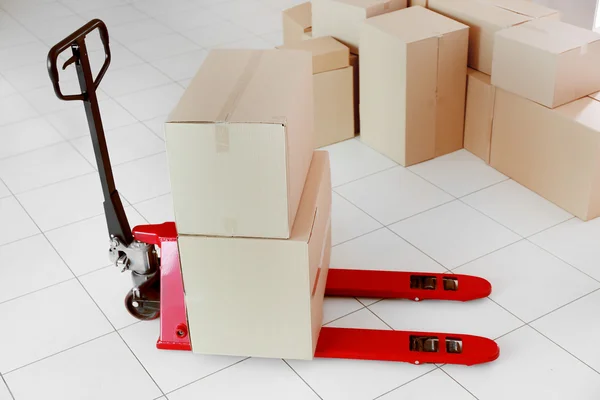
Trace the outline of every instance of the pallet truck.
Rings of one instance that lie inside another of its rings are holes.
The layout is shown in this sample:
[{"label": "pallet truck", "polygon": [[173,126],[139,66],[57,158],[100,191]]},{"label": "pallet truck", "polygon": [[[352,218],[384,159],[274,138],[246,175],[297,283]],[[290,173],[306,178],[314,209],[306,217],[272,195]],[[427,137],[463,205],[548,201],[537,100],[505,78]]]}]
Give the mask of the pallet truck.
[{"label": "pallet truck", "polygon": [[[104,207],[110,243],[108,256],[117,268],[131,273],[134,288],[125,296],[125,307],[131,315],[140,320],[152,320],[160,317],[160,334],[156,345],[158,349],[192,351],[178,250],[176,222],[130,227],[118,192],[115,187],[96,91],[111,62],[108,29],[101,20],[93,19],[50,49],[47,68],[56,96],[63,101],[83,101],[90,131],[104,198]],[[463,334],[459,334],[322,327],[314,356],[318,358],[338,358],[403,362],[418,364],[428,363],[473,365],[495,361],[499,356],[499,348],[496,342],[487,338]],[[491,284],[483,278],[466,275],[365,270],[329,269],[325,296],[367,297],[391,299],[468,301],[487,297],[491,292]],[[82,93],[71,95],[62,94],[57,64],[61,54],[70,48],[72,54],[62,66],[63,70],[74,63]],[[92,73],[85,38],[97,29],[106,54],[103,65],[95,78]]]}]

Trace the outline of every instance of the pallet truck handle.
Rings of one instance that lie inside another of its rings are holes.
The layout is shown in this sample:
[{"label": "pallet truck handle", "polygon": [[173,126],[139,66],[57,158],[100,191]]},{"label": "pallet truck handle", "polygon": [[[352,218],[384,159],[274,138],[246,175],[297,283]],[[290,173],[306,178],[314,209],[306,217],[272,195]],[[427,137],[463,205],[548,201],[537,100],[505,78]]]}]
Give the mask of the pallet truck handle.
[{"label": "pallet truck handle", "polygon": [[[59,74],[57,65],[60,54],[69,48],[75,47],[79,49],[84,47],[86,36],[95,30],[98,29],[105,53],[105,61],[96,78],[93,83],[93,88],[87,88],[88,92],[91,89],[95,91],[98,87],[104,76],[111,62],[111,54],[109,44],[109,37],[107,28],[103,21],[96,19],[92,20],[52,47],[48,54],[48,72],[55,92],[58,98],[65,101],[81,100],[85,100],[86,93],[82,93],[77,95],[64,95],[61,90],[59,80]],[[62,68],[63,70],[71,64],[77,61],[78,56],[74,54],[70,59],[65,62]]]}]

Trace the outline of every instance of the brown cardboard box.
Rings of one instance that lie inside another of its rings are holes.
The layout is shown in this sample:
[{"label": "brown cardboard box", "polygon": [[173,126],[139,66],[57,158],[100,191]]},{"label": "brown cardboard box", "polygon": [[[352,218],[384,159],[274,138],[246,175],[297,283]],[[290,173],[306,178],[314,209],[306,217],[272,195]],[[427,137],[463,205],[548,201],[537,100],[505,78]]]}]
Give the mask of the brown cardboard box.
[{"label": "brown cardboard box", "polygon": [[354,115],[354,120],[355,132],[357,135],[360,131],[360,110],[359,101],[360,97],[359,82],[359,57],[354,54],[350,54],[350,64],[353,70],[353,81]]},{"label": "brown cardboard box", "polygon": [[495,87],[490,84],[490,76],[470,68],[468,68],[468,74],[465,117],[464,144],[465,149],[466,149],[489,164],[490,159],[491,141],[494,105],[495,93]]},{"label": "brown cardboard box", "polygon": [[312,31],[313,37],[331,36],[338,40],[349,47],[351,52],[355,54],[359,54],[359,43],[361,26],[365,19],[407,7],[407,0],[312,0],[312,12],[313,24]]},{"label": "brown cardboard box", "polygon": [[408,0],[408,6],[418,6],[427,7],[428,5],[428,0]]},{"label": "brown cardboard box", "polygon": [[583,220],[588,220],[600,216],[600,101],[590,97],[585,97],[557,108],[551,109],[497,87],[492,138],[491,166],[555,204]]},{"label": "brown cardboard box", "polygon": [[179,235],[179,245],[191,344],[194,353],[221,355],[300,359],[312,359],[322,323],[323,300],[329,266],[331,242],[331,189],[329,157],[326,151],[315,152],[291,237],[287,240],[248,238],[231,238]]},{"label": "brown cardboard box", "polygon": [[419,6],[414,6],[399,11],[371,18],[364,24],[361,37],[360,74],[360,101],[361,135],[363,142],[404,166],[414,164],[461,149],[463,145],[465,98],[467,70],[468,34],[469,28],[465,25]]},{"label": "brown cardboard box", "polygon": [[354,116],[353,70],[349,63],[349,48],[331,37],[321,37],[300,42],[292,45],[279,47],[285,49],[304,50],[310,52],[313,57],[314,91],[314,100],[315,112],[314,116],[315,146],[318,148],[355,137]]},{"label": "brown cardboard box", "polygon": [[176,224],[180,234],[285,238],[289,237],[297,210],[314,149],[312,57],[304,51],[274,50],[213,50],[209,54],[168,119],[165,128],[167,153]]},{"label": "brown cardboard box", "polygon": [[551,108],[565,104],[600,90],[600,34],[559,21],[543,19],[533,21],[501,31],[496,34],[493,58],[492,83],[496,86]]},{"label": "brown cardboard box", "polygon": [[311,2],[309,1],[287,9],[282,12],[283,40],[284,45],[292,44],[310,38],[311,34],[312,19],[311,10]]},{"label": "brown cardboard box", "polygon": [[534,3],[521,0],[428,0],[428,8],[470,26],[469,45],[469,67],[491,75],[494,40],[495,33],[501,30],[524,23],[531,20],[540,18],[559,19],[560,15],[558,11]]}]

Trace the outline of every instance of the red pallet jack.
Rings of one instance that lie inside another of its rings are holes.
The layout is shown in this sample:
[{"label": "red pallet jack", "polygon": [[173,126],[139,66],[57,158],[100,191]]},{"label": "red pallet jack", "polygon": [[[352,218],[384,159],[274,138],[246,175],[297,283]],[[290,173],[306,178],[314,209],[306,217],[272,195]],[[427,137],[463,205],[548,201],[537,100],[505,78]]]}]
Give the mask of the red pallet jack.
[{"label": "red pallet jack", "polygon": [[[96,94],[97,89],[111,62],[108,31],[102,20],[94,19],[54,46],[48,53],[48,70],[55,92],[59,99],[67,101],[83,101],[89,125],[104,197],[104,207],[110,241],[109,256],[112,262],[123,271],[131,271],[133,288],[125,297],[125,306],[131,315],[141,320],[160,319],[160,335],[156,345],[159,349],[192,351],[179,258],[176,226],[173,221],[161,224],[136,226],[131,230],[119,194],[116,190]],[[315,353],[316,358],[337,358],[407,362],[417,364],[428,363],[474,365],[493,361],[499,357],[499,346],[492,340],[472,335],[425,332],[395,331],[322,327]],[[491,292],[491,284],[482,278],[464,275],[361,270],[329,269],[325,296],[371,297],[391,299],[468,301],[487,297]],[[75,64],[82,93],[64,96],[60,88],[57,64],[60,54],[70,48],[72,53],[61,69]],[[96,78],[93,77],[85,41],[86,36],[98,29],[105,53],[105,61]]]}]

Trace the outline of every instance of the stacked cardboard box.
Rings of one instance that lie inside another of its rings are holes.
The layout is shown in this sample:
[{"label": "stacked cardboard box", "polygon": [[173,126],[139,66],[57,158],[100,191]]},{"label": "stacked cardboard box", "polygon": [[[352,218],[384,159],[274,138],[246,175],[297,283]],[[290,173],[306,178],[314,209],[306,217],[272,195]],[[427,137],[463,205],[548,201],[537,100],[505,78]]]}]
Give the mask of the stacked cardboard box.
[{"label": "stacked cardboard box", "polygon": [[314,151],[313,111],[313,59],[308,52],[294,50],[212,50],[170,116],[165,128],[167,152],[189,328],[192,349],[195,353],[303,359],[312,359],[321,325],[323,297],[329,262],[331,239],[330,223],[331,187],[328,153]]},{"label": "stacked cardboard box", "polygon": [[493,167],[583,220],[588,220],[600,216],[600,104],[593,92],[600,90],[600,75],[597,68],[600,63],[600,35],[559,21],[537,20],[499,32],[496,36],[491,83],[497,87],[495,100],[490,163]]},{"label": "stacked cardboard box", "polygon": [[283,41],[284,45],[288,45],[308,39],[312,37],[312,9],[310,1],[282,11]]},{"label": "stacked cardboard box", "polygon": [[279,47],[281,49],[296,49],[310,52],[313,58],[314,90],[314,125],[316,145],[317,148],[325,146],[355,137],[354,97],[353,88],[354,83],[353,74],[353,68],[350,64],[350,55],[347,47],[331,37],[321,37]]}]

